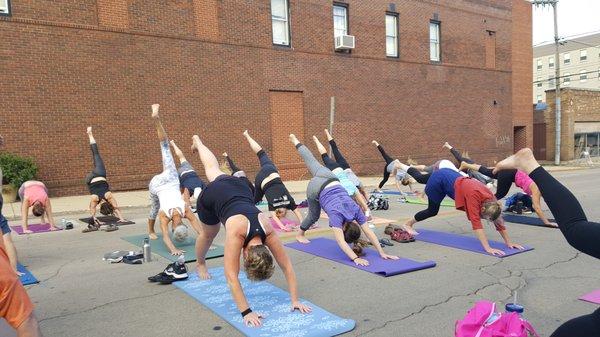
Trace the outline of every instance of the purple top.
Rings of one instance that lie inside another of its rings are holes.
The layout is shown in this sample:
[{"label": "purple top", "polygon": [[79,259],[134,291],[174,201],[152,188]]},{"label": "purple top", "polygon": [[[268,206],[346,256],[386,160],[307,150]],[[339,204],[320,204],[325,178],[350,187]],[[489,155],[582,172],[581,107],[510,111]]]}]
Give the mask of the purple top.
[{"label": "purple top", "polygon": [[322,208],[329,218],[329,226],[332,227],[341,228],[345,222],[357,221],[360,226],[368,221],[360,208],[341,185],[335,185],[322,190],[319,196],[319,201]]}]

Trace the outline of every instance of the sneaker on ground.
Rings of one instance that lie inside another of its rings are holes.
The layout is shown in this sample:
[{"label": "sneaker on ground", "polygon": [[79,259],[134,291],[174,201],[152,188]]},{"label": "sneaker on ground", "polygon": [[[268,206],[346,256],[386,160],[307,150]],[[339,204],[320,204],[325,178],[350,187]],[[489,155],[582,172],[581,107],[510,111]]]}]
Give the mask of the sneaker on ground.
[{"label": "sneaker on ground", "polygon": [[169,264],[165,270],[164,271],[165,274],[171,276],[176,280],[180,280],[187,279],[188,277],[187,269],[184,263],[180,264],[176,262]]}]

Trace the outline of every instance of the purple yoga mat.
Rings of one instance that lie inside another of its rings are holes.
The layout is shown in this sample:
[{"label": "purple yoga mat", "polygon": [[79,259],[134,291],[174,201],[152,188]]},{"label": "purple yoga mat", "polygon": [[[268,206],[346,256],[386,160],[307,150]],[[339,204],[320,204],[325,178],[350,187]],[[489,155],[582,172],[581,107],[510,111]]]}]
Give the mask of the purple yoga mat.
[{"label": "purple yoga mat", "polygon": [[589,302],[596,304],[600,304],[600,289],[599,289],[597,290],[596,290],[591,293],[584,295],[578,299]]},{"label": "purple yoga mat", "polygon": [[[420,234],[415,236],[415,240],[438,244],[444,246],[465,250],[492,256],[484,250],[479,240],[475,237],[456,234],[423,229],[416,229]],[[507,255],[495,257],[506,257],[532,250],[532,247],[524,246],[525,250],[512,249],[508,249],[504,243],[489,240],[489,243],[492,248],[504,251]]]},{"label": "purple yoga mat", "polygon": [[[42,223],[44,224],[32,224],[28,225],[28,229],[36,233],[50,232],[50,224],[46,223]],[[21,225],[16,225],[18,226],[11,226],[12,230],[19,234],[19,235],[23,235],[23,229]]]},{"label": "purple yoga mat", "polygon": [[317,238],[312,240],[309,244],[305,244],[297,242],[285,244],[288,247],[334,261],[382,276],[386,277],[434,267],[437,264],[433,261],[419,262],[405,258],[401,258],[398,260],[383,260],[376,251],[372,249],[364,249],[365,254],[362,258],[369,260],[370,266],[359,266],[349,259],[334,240],[323,238]]}]

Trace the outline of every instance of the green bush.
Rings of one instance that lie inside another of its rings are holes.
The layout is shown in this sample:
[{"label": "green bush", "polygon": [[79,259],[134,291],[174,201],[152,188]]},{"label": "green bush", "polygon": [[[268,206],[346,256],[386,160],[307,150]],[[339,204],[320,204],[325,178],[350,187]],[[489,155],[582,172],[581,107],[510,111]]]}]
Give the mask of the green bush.
[{"label": "green bush", "polygon": [[36,176],[38,169],[33,159],[19,156],[7,153],[2,153],[0,156],[0,167],[2,168],[3,178],[3,183],[11,184],[17,188],[18,188],[25,182],[32,179]]}]

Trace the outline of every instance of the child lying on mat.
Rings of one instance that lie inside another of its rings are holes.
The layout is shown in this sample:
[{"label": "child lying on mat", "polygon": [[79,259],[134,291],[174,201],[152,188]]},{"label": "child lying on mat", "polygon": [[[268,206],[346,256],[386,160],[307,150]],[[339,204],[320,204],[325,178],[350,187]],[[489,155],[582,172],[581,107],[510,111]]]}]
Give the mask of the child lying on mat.
[{"label": "child lying on mat", "polygon": [[425,189],[428,199],[428,208],[415,214],[414,218],[409,220],[403,225],[403,229],[413,235],[419,235],[413,228],[415,223],[437,215],[442,201],[447,196],[455,200],[455,205],[456,209],[464,211],[471,223],[474,231],[486,252],[493,255],[505,256],[505,252],[500,250],[491,248],[484,232],[481,220],[482,218],[493,222],[497,230],[504,240],[508,248],[525,249],[520,245],[512,243],[503,224],[503,220],[500,216],[501,212],[501,206],[486,186],[474,179],[462,176],[459,172],[448,168],[442,168],[432,173],[428,179]]}]

